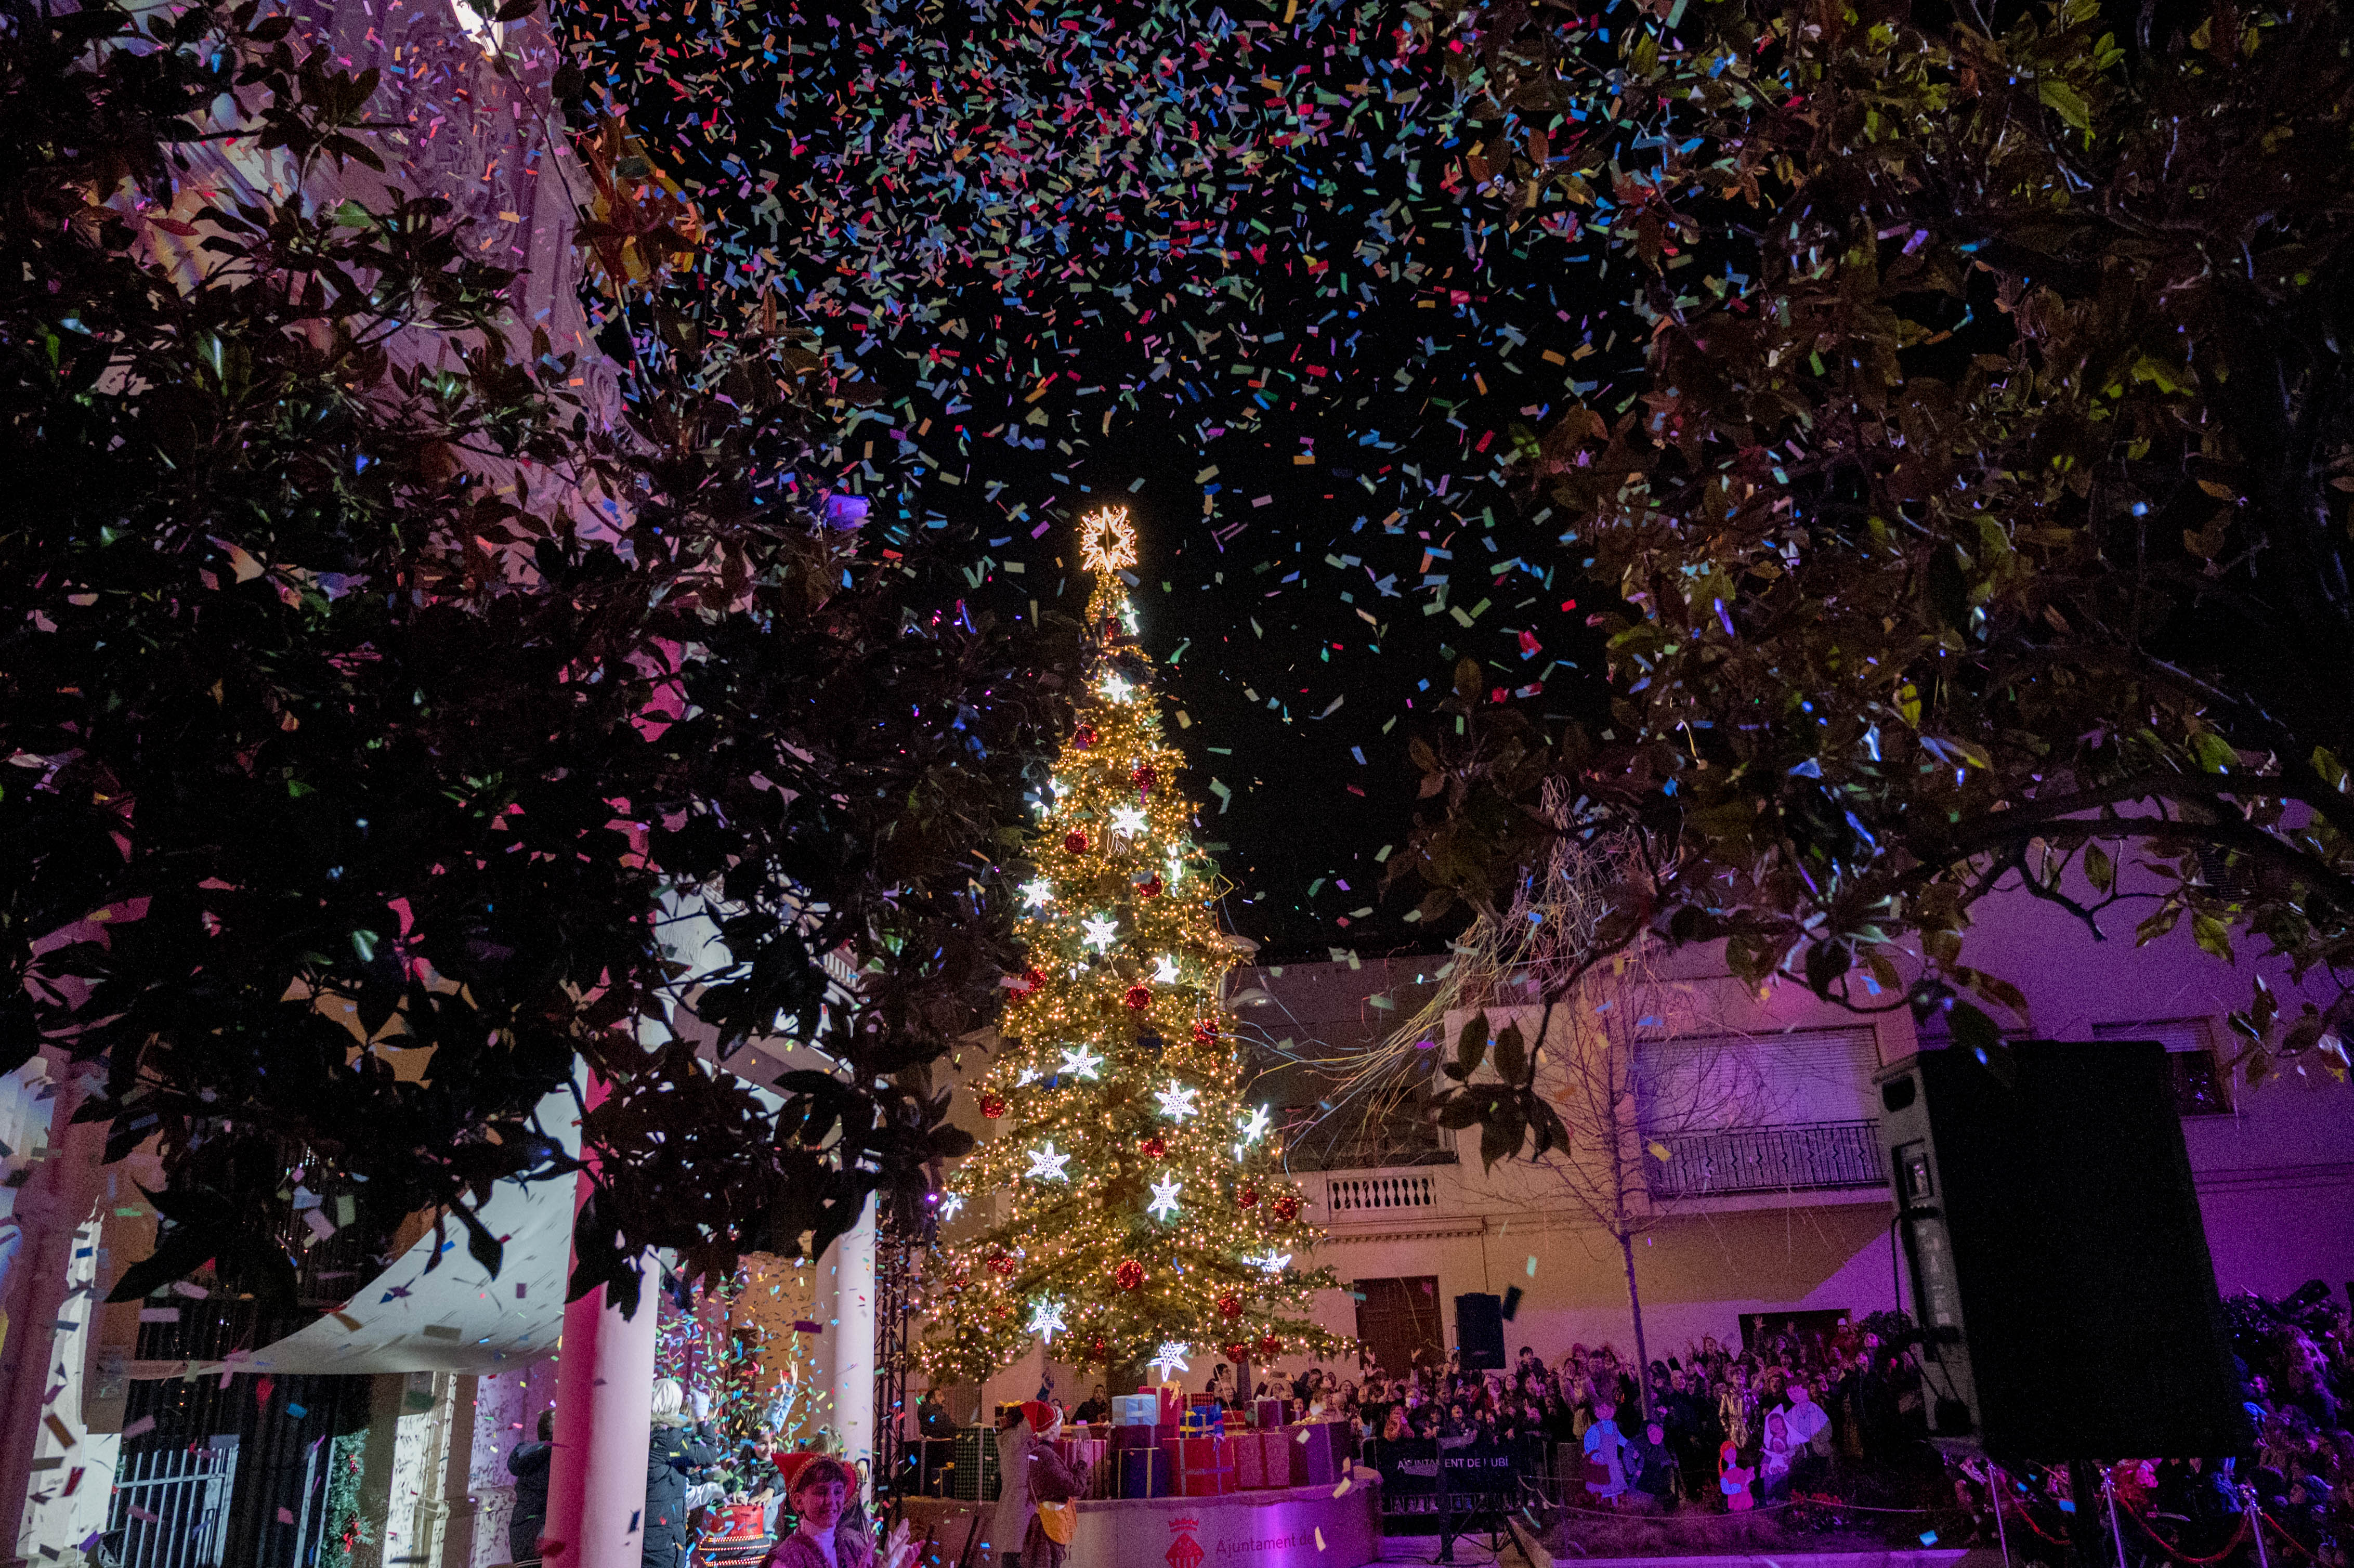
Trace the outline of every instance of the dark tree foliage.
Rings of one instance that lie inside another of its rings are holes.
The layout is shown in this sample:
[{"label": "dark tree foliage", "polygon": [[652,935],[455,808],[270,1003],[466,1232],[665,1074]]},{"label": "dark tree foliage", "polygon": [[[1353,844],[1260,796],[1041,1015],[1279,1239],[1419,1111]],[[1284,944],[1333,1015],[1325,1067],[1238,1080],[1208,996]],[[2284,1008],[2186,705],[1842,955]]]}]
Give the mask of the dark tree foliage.
[{"label": "dark tree foliage", "polygon": [[[2325,986],[2354,964],[2354,596],[2347,492],[2354,489],[2354,31],[2342,6],[2315,2],[1913,7],[1897,0],[1756,0],[1613,5],[1600,16],[1476,0],[1438,10],[1457,79],[1485,102],[1492,132],[1475,161],[1491,198],[1584,204],[1650,325],[1646,390],[1614,408],[1573,408],[1522,455],[1606,599],[1613,705],[1608,728],[1554,733],[1460,691],[1464,731],[1417,755],[1437,811],[1392,871],[1426,883],[1431,915],[1458,897],[1487,908],[1553,836],[1539,808],[1545,779],[1573,779],[1578,832],[1642,828],[1648,855],[1595,957],[1638,939],[1725,941],[1734,970],[1754,982],[1782,972],[1850,1007],[1946,1010],[1957,1038],[1986,1044],[2032,1001],[1967,959],[1972,906],[1999,885],[2021,886],[2102,932],[2148,941],[2182,924],[2220,960],[2252,943]],[[2235,1022],[2252,1079],[2289,1057],[2343,1075],[2349,1003],[2287,1010],[2263,982]]]},{"label": "dark tree foliage", "polygon": [[[430,1210],[494,1268],[500,1246],[472,1214],[497,1179],[573,1171],[534,1111],[581,1065],[611,1089],[584,1119],[598,1188],[579,1224],[577,1291],[603,1279],[633,1298],[641,1248],[675,1248],[690,1276],[730,1266],[740,1249],[826,1245],[874,1188],[920,1189],[926,1163],[962,1150],[928,1065],[993,1011],[1000,975],[1019,969],[1001,872],[1019,857],[1022,789],[1053,755],[1077,633],[1010,627],[964,613],[942,551],[887,561],[781,500],[774,480],[823,433],[834,392],[772,320],[722,339],[643,303],[666,346],[631,387],[631,429],[605,437],[567,393],[573,360],[519,340],[505,302],[513,274],[472,259],[442,200],[397,192],[377,210],[303,202],[200,211],[181,183],[225,93],[307,173],[345,158],[376,164],[364,114],[374,82],[299,55],[283,19],[255,21],[255,5],[145,13],[0,3],[0,132],[16,150],[0,180],[0,1067],[52,1043],[105,1068],[111,1159],[161,1138],[163,1242],[116,1285],[129,1299],[211,1262],[233,1287],[283,1299],[294,1272],[278,1235],[291,1148],[322,1178],[347,1181],[371,1234]],[[776,1033],[822,1045],[842,1068],[788,1076],[780,1112],[694,1055]],[[663,919],[716,919],[725,954],[707,973],[663,957]],[[464,347],[461,371],[418,370],[399,351],[423,333]],[[154,233],[200,239],[207,273],[157,260]],[[583,482],[622,503],[618,525],[578,499]]]}]

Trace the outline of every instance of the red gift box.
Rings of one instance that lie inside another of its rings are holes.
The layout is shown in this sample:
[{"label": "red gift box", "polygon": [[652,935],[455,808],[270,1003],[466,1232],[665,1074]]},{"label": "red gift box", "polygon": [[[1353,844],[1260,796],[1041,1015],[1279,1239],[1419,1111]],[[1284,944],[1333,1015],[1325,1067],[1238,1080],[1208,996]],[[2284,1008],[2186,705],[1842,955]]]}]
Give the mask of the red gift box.
[{"label": "red gift box", "polygon": [[1280,1489],[1289,1486],[1289,1459],[1282,1446],[1286,1440],[1280,1431],[1250,1431],[1229,1440],[1234,1453],[1236,1489]]},{"label": "red gift box", "polygon": [[1070,1467],[1082,1483],[1082,1498],[1096,1499],[1109,1495],[1109,1442],[1098,1439],[1065,1437],[1056,1440],[1055,1446],[1058,1457]]},{"label": "red gift box", "polygon": [[1235,1490],[1235,1474],[1233,1455],[1226,1437],[1182,1438],[1177,1445],[1176,1496],[1197,1497],[1224,1495]]}]

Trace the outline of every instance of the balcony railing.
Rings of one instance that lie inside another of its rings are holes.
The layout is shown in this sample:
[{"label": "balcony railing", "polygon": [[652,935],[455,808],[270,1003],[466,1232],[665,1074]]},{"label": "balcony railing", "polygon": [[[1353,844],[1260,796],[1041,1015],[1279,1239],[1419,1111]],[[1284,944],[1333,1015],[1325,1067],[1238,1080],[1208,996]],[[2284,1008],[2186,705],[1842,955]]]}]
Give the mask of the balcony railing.
[{"label": "balcony railing", "polygon": [[1869,1188],[1887,1185],[1889,1179],[1882,1161],[1876,1123],[1867,1120],[1745,1128],[1649,1139],[1669,1150],[1669,1159],[1649,1163],[1650,1192],[1660,1198]]},{"label": "balcony railing", "polygon": [[1438,1199],[1437,1178],[1432,1174],[1412,1173],[1394,1175],[1327,1178],[1327,1212],[1333,1214],[1428,1209],[1437,1206]]}]

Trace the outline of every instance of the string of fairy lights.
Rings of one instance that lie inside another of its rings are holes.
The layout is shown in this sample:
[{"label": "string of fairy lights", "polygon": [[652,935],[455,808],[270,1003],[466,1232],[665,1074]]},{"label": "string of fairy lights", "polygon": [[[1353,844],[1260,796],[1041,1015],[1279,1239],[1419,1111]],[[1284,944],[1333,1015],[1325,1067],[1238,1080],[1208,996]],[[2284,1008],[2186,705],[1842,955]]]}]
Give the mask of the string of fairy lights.
[{"label": "string of fairy lights", "polygon": [[1243,1058],[1215,1001],[1234,953],[1212,918],[1216,868],[1190,838],[1195,806],[1172,787],[1184,758],[1166,740],[1124,575],[1137,561],[1137,530],[1125,508],[1105,508],[1081,522],[1080,559],[1096,575],[1087,612],[1097,647],[1079,718],[1042,801],[1019,926],[1031,968],[1008,984],[1001,1049],[973,1091],[994,1133],[960,1166],[940,1204],[944,1221],[971,1218],[939,1248],[931,1332],[917,1355],[931,1377],[972,1382],[1010,1364],[1035,1342],[1066,1361],[1150,1365],[1166,1377],[1187,1369],[1198,1347],[1214,1347],[1228,1359],[1338,1351],[1347,1341],[1307,1319],[1314,1292],[1335,1285],[1329,1271],[1294,1267],[1316,1235],[1300,1194],[1276,1168],[1268,1108],[1242,1103]]}]

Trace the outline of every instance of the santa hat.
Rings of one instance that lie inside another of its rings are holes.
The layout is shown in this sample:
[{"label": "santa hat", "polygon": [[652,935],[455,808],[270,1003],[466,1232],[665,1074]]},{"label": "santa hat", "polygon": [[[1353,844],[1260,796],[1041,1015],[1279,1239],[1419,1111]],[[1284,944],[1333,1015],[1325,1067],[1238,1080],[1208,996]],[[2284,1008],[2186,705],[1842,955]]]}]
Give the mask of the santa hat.
[{"label": "santa hat", "polygon": [[1025,1418],[1034,1431],[1044,1431],[1060,1420],[1060,1412],[1051,1404],[1044,1401],[1033,1400],[1023,1404],[1021,1408]]}]

